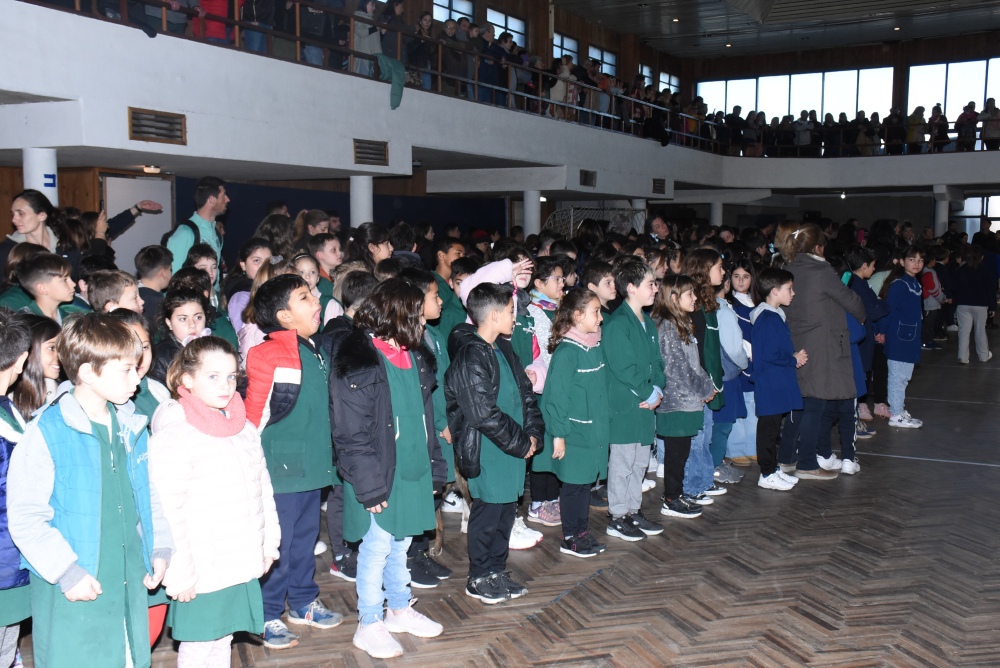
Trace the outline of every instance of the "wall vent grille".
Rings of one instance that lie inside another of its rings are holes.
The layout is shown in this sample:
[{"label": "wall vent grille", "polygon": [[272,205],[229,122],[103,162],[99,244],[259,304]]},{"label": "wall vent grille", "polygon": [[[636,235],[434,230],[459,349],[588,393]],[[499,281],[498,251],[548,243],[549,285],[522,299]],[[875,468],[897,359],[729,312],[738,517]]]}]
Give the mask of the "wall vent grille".
[{"label": "wall vent grille", "polygon": [[129,135],[130,140],[186,145],[186,116],[182,114],[128,107]]},{"label": "wall vent grille", "polygon": [[592,188],[596,188],[597,184],[597,171],[580,170],[580,186]]},{"label": "wall vent grille", "polygon": [[662,178],[652,178],[652,193],[655,194],[666,195],[666,180]]},{"label": "wall vent grille", "polygon": [[389,166],[388,146],[388,142],[358,139],[354,139],[354,162],[359,165],[382,166]]}]

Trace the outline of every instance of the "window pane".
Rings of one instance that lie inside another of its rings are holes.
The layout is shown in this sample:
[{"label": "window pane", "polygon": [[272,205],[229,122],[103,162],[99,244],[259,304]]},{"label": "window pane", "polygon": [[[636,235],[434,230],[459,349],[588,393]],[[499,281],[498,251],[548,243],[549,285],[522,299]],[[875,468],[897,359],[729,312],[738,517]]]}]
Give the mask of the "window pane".
[{"label": "window pane", "polygon": [[946,65],[941,63],[936,65],[914,66],[909,69],[909,76],[907,106],[903,111],[908,116],[916,106],[923,106],[929,111],[937,100],[943,102],[945,91]]},{"label": "window pane", "polygon": [[893,73],[893,67],[865,69],[859,71],[859,79],[857,109],[866,112],[866,117],[870,118],[872,113],[878,113],[882,119],[886,117],[892,105]]},{"label": "window pane", "polygon": [[588,52],[589,57],[592,59],[602,60],[602,53],[600,49],[594,46],[590,46]]},{"label": "window pane", "polygon": [[470,18],[474,13],[473,4],[472,0],[452,0],[452,6],[455,12],[462,14]]},{"label": "window pane", "polygon": [[569,38],[564,38],[563,47],[565,50],[570,52],[574,55],[578,53],[578,43],[576,40]]},{"label": "window pane", "polygon": [[[1000,58],[994,58],[989,61],[988,76],[986,92],[986,98],[1000,98]],[[985,100],[977,103],[977,109],[982,110]]]},{"label": "window pane", "polygon": [[703,98],[704,103],[711,109],[722,109],[726,108],[726,81],[716,81],[712,82],[702,82],[697,85],[697,95]]},{"label": "window pane", "polygon": [[442,22],[446,21],[449,17],[449,12],[447,8],[435,4],[433,8],[433,18],[435,22]]},{"label": "window pane", "polygon": [[670,85],[673,90],[678,90],[680,86],[680,81],[679,77],[675,76],[670,76]]},{"label": "window pane", "polygon": [[832,114],[835,121],[839,119],[839,114],[845,112],[849,121],[855,118],[857,109],[857,70],[847,70],[849,71],[825,72],[824,79],[823,114],[820,118],[821,122],[827,113]]},{"label": "window pane", "polygon": [[[732,111],[734,106],[738,106],[742,107],[741,116],[745,118],[746,114],[756,109],[756,79],[744,79],[742,80],[731,80],[727,82],[727,87],[725,103],[725,107],[716,107],[716,109],[722,109],[728,114]],[[713,103],[706,100],[711,110]]]},{"label": "window pane", "polygon": [[659,90],[661,91],[665,89],[670,90],[672,93],[674,89],[671,83],[671,77],[668,73],[664,72],[659,72]]},{"label": "window pane", "polygon": [[487,9],[487,21],[492,24],[496,26],[501,27],[505,25],[506,16],[499,12],[492,9]]},{"label": "window pane", "polygon": [[772,117],[781,118],[789,113],[789,75],[761,77],[758,80],[758,95],[757,110],[765,112],[769,122]]},{"label": "window pane", "polygon": [[822,73],[796,74],[790,77],[791,88],[790,97],[790,112],[795,118],[799,117],[801,110],[817,110],[821,109],[822,87]]},{"label": "window pane", "polygon": [[[961,113],[965,105],[970,101],[976,101],[977,108],[983,98],[986,80],[986,61],[976,61],[972,62],[953,63],[948,66],[947,91],[944,100],[934,100],[934,104],[939,102],[944,105],[944,112],[950,121],[954,122]],[[932,105],[927,105],[927,117],[929,117]]]},{"label": "window pane", "polygon": [[616,55],[611,52],[604,52],[604,62],[608,64],[609,66],[614,67],[616,66]]}]

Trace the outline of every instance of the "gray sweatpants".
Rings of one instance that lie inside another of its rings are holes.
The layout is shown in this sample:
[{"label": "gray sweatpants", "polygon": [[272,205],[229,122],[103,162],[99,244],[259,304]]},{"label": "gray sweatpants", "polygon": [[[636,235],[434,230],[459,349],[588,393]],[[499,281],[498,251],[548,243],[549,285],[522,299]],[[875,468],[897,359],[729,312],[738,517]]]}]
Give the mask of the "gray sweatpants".
[{"label": "gray sweatpants", "polygon": [[650,458],[650,446],[632,442],[631,444],[611,444],[608,474],[608,494],[609,512],[615,519],[640,510],[642,501],[642,484]]},{"label": "gray sweatpants", "polygon": [[13,665],[18,645],[19,631],[19,624],[14,624],[0,628],[0,668],[9,668]]}]

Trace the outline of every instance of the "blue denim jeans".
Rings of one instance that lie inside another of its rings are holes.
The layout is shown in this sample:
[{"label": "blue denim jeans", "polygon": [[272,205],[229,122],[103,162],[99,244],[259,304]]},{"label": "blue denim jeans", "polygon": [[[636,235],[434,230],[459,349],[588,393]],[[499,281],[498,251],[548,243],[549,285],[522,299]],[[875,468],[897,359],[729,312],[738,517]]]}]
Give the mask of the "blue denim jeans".
[{"label": "blue denim jeans", "polygon": [[[260,53],[265,53],[267,46],[267,36],[265,33],[248,30],[243,31],[244,45],[247,50]],[[269,25],[260,23],[254,24],[267,29],[273,28]]]},{"label": "blue denim jeans", "polygon": [[897,416],[901,414],[905,411],[905,394],[906,388],[911,378],[915,365],[912,363],[901,362],[893,360],[888,360],[888,399],[891,416]]},{"label": "blue denim jeans", "polygon": [[383,619],[383,601],[387,601],[390,609],[401,610],[407,607],[411,599],[411,595],[409,585],[410,575],[406,565],[407,551],[411,541],[410,536],[399,541],[379,526],[373,513],[370,527],[360,545],[358,557],[356,587],[358,599],[359,622],[364,626]]},{"label": "blue denim jeans", "polygon": [[714,485],[714,466],[710,449],[713,427],[713,411],[706,406],[704,410],[703,428],[692,438],[691,449],[685,466],[683,484],[684,493],[690,495],[699,495]]},{"label": "blue denim jeans", "polygon": [[323,48],[311,45],[303,45],[301,53],[302,61],[309,64],[322,66],[323,62]]},{"label": "blue denim jeans", "polygon": [[727,454],[728,458],[743,457],[756,457],[756,449],[757,417],[755,411],[755,401],[753,392],[744,392],[743,394],[748,413],[747,417],[737,419],[729,436],[727,447]]},{"label": "blue denim jeans", "polygon": [[829,438],[823,438],[824,433],[829,434],[835,421],[838,426],[841,448],[841,458],[847,460],[855,460],[855,447],[857,416],[857,400],[846,399],[848,400],[827,400],[820,429],[820,439],[817,449],[818,454],[829,458],[833,453]]}]

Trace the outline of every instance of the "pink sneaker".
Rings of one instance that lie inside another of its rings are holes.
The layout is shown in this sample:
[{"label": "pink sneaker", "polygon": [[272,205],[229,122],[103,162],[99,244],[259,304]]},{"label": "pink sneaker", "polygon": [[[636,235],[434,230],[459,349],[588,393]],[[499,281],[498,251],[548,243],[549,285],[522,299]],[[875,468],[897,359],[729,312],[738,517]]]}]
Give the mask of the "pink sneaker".
[{"label": "pink sneaker", "polygon": [[384,622],[386,629],[391,633],[409,633],[417,637],[426,638],[438,637],[443,631],[443,626],[435,622],[413,609],[412,604],[399,611],[387,609]]},{"label": "pink sneaker", "polygon": [[888,419],[891,417],[890,413],[889,408],[887,404],[881,403],[876,403],[874,406],[874,415],[881,418]]},{"label": "pink sneaker", "polygon": [[867,403],[860,403],[858,406],[858,414],[859,418],[863,421],[871,421],[873,418],[868,406]]},{"label": "pink sneaker", "polygon": [[537,511],[532,511],[529,507],[527,521],[541,524],[544,526],[552,527],[561,525],[561,515],[558,501],[542,502]]}]

